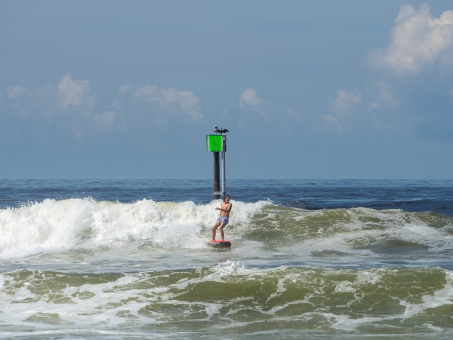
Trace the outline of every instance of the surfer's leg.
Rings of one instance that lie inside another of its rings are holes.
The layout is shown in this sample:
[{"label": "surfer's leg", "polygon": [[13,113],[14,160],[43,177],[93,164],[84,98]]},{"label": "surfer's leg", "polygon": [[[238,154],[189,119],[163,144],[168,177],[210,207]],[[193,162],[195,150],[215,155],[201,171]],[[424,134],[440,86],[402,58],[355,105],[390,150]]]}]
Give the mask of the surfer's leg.
[{"label": "surfer's leg", "polygon": [[220,222],[218,221],[217,220],[214,224],[214,226],[212,228],[212,240],[215,240],[216,232],[216,231],[219,226]]},{"label": "surfer's leg", "polygon": [[225,225],[224,223],[221,223],[219,229],[222,242],[224,239],[224,233],[223,229]]}]

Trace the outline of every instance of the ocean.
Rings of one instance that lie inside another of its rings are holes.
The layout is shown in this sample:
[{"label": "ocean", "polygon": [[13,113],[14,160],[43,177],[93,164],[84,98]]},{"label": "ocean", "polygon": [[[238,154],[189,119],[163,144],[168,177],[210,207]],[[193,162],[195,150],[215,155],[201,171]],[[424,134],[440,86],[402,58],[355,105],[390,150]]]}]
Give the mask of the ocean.
[{"label": "ocean", "polygon": [[233,206],[229,225],[225,229],[225,237],[233,243],[231,249],[215,249],[206,245],[221,202],[213,199],[213,180],[0,180],[0,337],[12,339],[268,339],[415,339],[453,339],[453,180],[227,180],[226,187]]}]

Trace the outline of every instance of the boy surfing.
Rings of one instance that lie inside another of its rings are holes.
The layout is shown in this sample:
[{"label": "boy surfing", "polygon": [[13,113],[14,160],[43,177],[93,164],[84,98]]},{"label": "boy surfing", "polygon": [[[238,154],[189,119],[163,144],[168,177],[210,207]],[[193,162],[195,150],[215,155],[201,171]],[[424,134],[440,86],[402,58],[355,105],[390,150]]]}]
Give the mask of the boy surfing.
[{"label": "boy surfing", "polygon": [[220,210],[220,215],[216,222],[214,224],[212,228],[212,240],[215,240],[217,228],[219,228],[221,239],[223,242],[224,240],[224,235],[223,228],[228,224],[230,212],[232,208],[232,204],[230,201],[230,197],[229,195],[225,195],[225,196],[222,203],[220,208],[218,207],[217,206],[215,210]]}]

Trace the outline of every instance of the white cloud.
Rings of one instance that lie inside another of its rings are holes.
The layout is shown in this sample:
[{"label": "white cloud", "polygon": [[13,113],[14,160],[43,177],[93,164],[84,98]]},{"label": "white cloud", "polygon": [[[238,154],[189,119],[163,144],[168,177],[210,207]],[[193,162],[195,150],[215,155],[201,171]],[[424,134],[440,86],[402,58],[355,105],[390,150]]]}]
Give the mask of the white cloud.
[{"label": "white cloud", "polygon": [[72,107],[79,108],[88,108],[93,107],[95,100],[90,88],[89,81],[87,80],[75,80],[69,75],[65,75],[59,82],[57,86],[58,93],[59,99],[59,103],[63,109],[67,110]]},{"label": "white cloud", "polygon": [[[161,88],[151,85],[147,85],[139,87],[129,84],[121,86],[116,97],[103,103],[112,103],[101,108],[97,105],[95,93],[91,90],[89,80],[77,80],[68,75],[64,75],[56,85],[43,87],[33,93],[25,87],[19,85],[10,87],[3,92],[4,97],[16,99],[9,104],[12,111],[21,113],[21,117],[32,117],[36,119],[42,118],[47,126],[56,126],[63,129],[71,129],[80,136],[85,136],[83,130],[94,129],[106,130],[119,129],[125,131],[130,131],[139,127],[166,126],[171,124],[198,120],[202,118],[199,98],[193,92],[186,90],[181,91],[171,88]],[[57,114],[62,111],[67,111],[75,114],[65,115]],[[27,100],[22,99],[27,93]]]},{"label": "white cloud", "polygon": [[114,111],[105,111],[101,113],[99,113],[94,115],[94,120],[96,127],[98,127],[105,130],[112,128],[115,122],[116,114]]},{"label": "white cloud", "polygon": [[368,104],[368,110],[371,111],[384,107],[388,106],[393,107],[399,105],[399,102],[391,90],[389,84],[385,81],[376,81],[374,84],[376,88],[371,97],[373,98]]},{"label": "white cloud", "polygon": [[303,121],[303,117],[299,112],[292,108],[288,108],[286,111],[286,112],[288,116],[291,120],[302,121]]},{"label": "white cloud", "polygon": [[392,116],[389,112],[394,112],[394,108],[401,104],[392,91],[391,86],[385,81],[375,81],[375,82],[363,85],[356,89],[351,90],[343,89],[339,89],[333,104],[333,111],[329,114],[323,116],[323,120],[326,125],[342,133],[351,129],[364,129],[365,127],[384,128],[390,126],[387,122]]},{"label": "white cloud", "polygon": [[324,122],[329,126],[341,133],[345,132],[344,128],[343,128],[338,119],[339,118],[334,115],[324,115],[323,118]]},{"label": "white cloud", "polygon": [[120,97],[121,96],[127,95],[126,94],[132,87],[132,85],[130,84],[127,84],[120,86],[118,93]]},{"label": "white cloud", "polygon": [[430,12],[430,8],[428,4],[422,4],[417,11],[412,5],[406,5],[402,7],[396,19],[390,42],[384,51],[378,51],[371,56],[371,61],[380,66],[382,66],[398,74],[416,74],[428,67],[437,62],[453,69],[453,10],[444,11],[439,18],[433,18]]},{"label": "white cloud", "polygon": [[389,105],[394,106],[398,105],[399,102],[391,90],[389,84],[385,81],[378,81],[377,80],[376,85],[378,89],[378,98],[383,102]]},{"label": "white cloud", "polygon": [[[200,102],[198,97],[193,92],[186,90],[181,91],[171,88],[161,89],[153,85],[146,85],[144,86],[133,89],[133,97],[144,100],[151,104],[156,108],[172,114],[189,116],[191,119],[196,120],[202,118],[202,114],[200,108]],[[125,85],[120,88],[120,94],[124,95],[128,91],[133,88],[129,85]]]},{"label": "white cloud", "polygon": [[9,99],[14,99],[19,98],[26,95],[30,93],[30,90],[24,86],[16,85],[17,86],[13,86],[6,89],[6,94]]},{"label": "white cloud", "polygon": [[354,107],[361,102],[361,97],[358,91],[355,90],[349,91],[345,89],[339,89],[337,92],[337,96],[334,102],[334,108],[337,112],[344,113],[353,110]]},{"label": "white cloud", "polygon": [[243,111],[249,107],[252,108],[255,112],[263,113],[262,109],[263,103],[262,99],[259,97],[255,89],[251,88],[247,88],[247,89],[243,91],[240,97],[240,106]]}]

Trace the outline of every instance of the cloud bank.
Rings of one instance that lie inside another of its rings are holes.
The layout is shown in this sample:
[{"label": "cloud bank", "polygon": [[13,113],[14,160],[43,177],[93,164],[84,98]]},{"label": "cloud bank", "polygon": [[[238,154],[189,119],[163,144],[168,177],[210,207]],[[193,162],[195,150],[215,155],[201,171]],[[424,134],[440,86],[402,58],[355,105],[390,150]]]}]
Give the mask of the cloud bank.
[{"label": "cloud bank", "polygon": [[67,110],[71,108],[89,108],[93,107],[95,103],[95,99],[90,87],[88,80],[77,80],[73,79],[70,75],[65,75],[59,82],[57,86],[58,94],[58,98],[60,106],[63,110]]},{"label": "cloud bank", "polygon": [[334,109],[338,112],[347,112],[349,111],[355,106],[361,102],[361,97],[358,91],[356,90],[349,91],[346,89],[341,89],[337,91],[337,96],[334,103]]},{"label": "cloud bank", "polygon": [[[97,97],[91,87],[88,79],[76,79],[67,74],[60,79],[56,85],[43,86],[35,91],[20,85],[11,86],[0,92],[3,98],[2,105],[4,118],[18,126],[54,126],[61,130],[71,130],[75,136],[84,136],[85,132],[91,130],[102,130],[106,131],[116,129],[125,130],[162,128],[173,123],[184,124],[202,120],[203,116],[199,98],[192,92],[188,90],[179,90],[172,88],[160,88],[155,85],[148,84],[141,86],[137,86],[129,84],[120,86],[117,97],[109,99],[101,98],[100,103],[96,102]],[[36,124],[30,124],[32,120]]]},{"label": "cloud bank", "polygon": [[128,85],[122,88],[121,93],[123,96],[130,91],[131,91],[130,95],[137,100],[143,100],[157,110],[161,110],[181,116],[188,116],[188,118],[195,120],[202,118],[202,114],[200,108],[200,102],[198,97],[193,92],[186,90],[181,91],[171,88],[162,89],[154,85],[147,85],[136,87]]},{"label": "cloud bank", "polygon": [[262,107],[263,109],[263,101],[258,95],[256,90],[252,88],[246,88],[248,89],[244,90],[240,96],[239,100],[240,106],[242,110],[246,110],[249,108],[253,109],[252,110],[262,114],[264,113]]},{"label": "cloud bank", "polygon": [[437,63],[441,66],[453,70],[453,10],[448,10],[442,13],[439,18],[434,18],[431,14],[429,4],[423,4],[417,9],[410,5],[406,5],[402,7],[396,19],[389,44],[384,50],[380,50],[373,53],[370,58],[373,64],[387,69],[398,75],[408,74],[415,75]]},{"label": "cloud bank", "polygon": [[5,93],[6,93],[7,98],[12,99],[14,99],[22,97],[30,93],[30,90],[24,86],[16,85],[17,86],[12,86],[6,89]]}]

